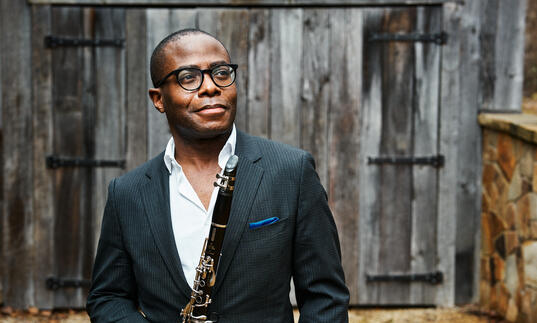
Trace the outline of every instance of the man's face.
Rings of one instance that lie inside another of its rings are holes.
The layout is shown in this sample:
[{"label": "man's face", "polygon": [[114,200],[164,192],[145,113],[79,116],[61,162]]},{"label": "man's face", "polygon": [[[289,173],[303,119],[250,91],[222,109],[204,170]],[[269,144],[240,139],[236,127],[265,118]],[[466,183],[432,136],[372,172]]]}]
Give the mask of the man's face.
[{"label": "man's face", "polygon": [[[209,73],[205,73],[201,87],[196,91],[187,91],[178,84],[175,76],[170,76],[162,86],[157,89],[158,93],[151,89],[150,95],[156,108],[161,112],[166,114],[172,134],[181,136],[186,139],[205,139],[224,134],[231,129],[235,117],[236,109],[237,93],[235,83],[227,87],[218,87],[212,80]],[[203,34],[194,34],[184,36],[178,40],[170,43],[164,48],[165,60],[164,71],[169,72],[182,67],[195,67],[202,70],[212,68],[215,64],[230,63],[230,59],[225,49],[218,41],[211,37]]]}]

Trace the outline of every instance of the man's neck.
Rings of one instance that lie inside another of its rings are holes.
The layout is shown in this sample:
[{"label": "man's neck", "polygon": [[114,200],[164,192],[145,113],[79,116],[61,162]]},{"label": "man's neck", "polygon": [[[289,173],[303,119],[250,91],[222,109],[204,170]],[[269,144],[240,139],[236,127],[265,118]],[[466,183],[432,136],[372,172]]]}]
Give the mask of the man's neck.
[{"label": "man's neck", "polygon": [[213,166],[218,163],[218,157],[220,152],[231,134],[231,131],[224,134],[211,138],[203,139],[192,139],[183,137],[177,134],[173,135],[175,146],[175,153],[174,153],[176,161],[183,167],[187,167],[200,170],[209,167]]}]

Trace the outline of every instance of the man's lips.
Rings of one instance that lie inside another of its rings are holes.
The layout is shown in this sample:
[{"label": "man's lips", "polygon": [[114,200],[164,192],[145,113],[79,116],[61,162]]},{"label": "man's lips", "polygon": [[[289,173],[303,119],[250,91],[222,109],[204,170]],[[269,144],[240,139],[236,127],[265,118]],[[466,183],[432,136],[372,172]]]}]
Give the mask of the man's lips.
[{"label": "man's lips", "polygon": [[194,112],[211,111],[216,111],[225,110],[227,109],[224,105],[218,104],[214,104],[216,105],[206,105],[199,109]]}]

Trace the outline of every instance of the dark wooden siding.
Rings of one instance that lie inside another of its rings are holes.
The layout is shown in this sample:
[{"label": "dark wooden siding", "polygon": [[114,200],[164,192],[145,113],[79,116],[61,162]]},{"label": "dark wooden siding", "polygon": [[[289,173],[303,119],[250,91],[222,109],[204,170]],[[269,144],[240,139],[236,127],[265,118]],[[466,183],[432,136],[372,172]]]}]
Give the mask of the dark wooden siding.
[{"label": "dark wooden siding", "polygon": [[[167,34],[180,28],[196,26],[215,34],[230,50],[233,60],[239,64],[239,107],[236,125],[246,131],[307,149],[314,155],[321,180],[326,187],[339,230],[345,271],[354,304],[450,304],[470,301],[477,290],[470,274],[477,274],[475,256],[479,214],[479,130],[475,118],[479,109],[515,109],[521,94],[518,75],[521,71],[520,38],[515,37],[505,44],[518,50],[508,51],[495,33],[524,11],[524,0],[506,11],[497,1],[473,1],[464,5],[453,2],[420,1],[428,6],[364,7],[371,2],[331,3],[329,7],[285,6],[268,7],[152,8],[29,6],[17,1],[1,3],[0,97],[3,182],[1,198],[1,288],[4,304],[19,307],[34,305],[44,308],[83,306],[86,290],[69,288],[51,292],[43,282],[51,276],[88,279],[96,243],[109,180],[160,152],[170,136],[165,118],[154,109],[147,98],[149,56],[155,44]],[[366,284],[365,274],[396,272],[426,272],[438,269],[444,273],[445,283],[435,287],[424,283],[402,284]],[[126,159],[126,170],[70,168],[47,169],[44,162],[47,154],[105,159]],[[449,42],[443,46],[427,43],[368,43],[369,32],[434,32],[442,30],[449,32]],[[125,38],[125,47],[44,48],[43,38],[50,34],[91,38]],[[368,165],[366,157],[384,155],[436,155],[446,155],[445,167]],[[494,13],[495,19],[480,13],[485,9]],[[521,24],[508,29],[518,35]]]}]

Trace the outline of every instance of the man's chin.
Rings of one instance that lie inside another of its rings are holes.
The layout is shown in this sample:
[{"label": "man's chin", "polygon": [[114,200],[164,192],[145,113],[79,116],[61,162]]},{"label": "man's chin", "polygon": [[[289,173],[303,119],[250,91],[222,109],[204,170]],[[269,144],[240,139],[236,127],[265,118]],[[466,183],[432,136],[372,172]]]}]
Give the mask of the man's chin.
[{"label": "man's chin", "polygon": [[187,137],[191,139],[198,140],[212,140],[217,139],[223,137],[227,137],[231,134],[233,126],[232,122],[230,126],[223,126],[207,127],[195,129],[188,129],[190,130],[183,129],[179,129],[179,134],[183,137]]}]

